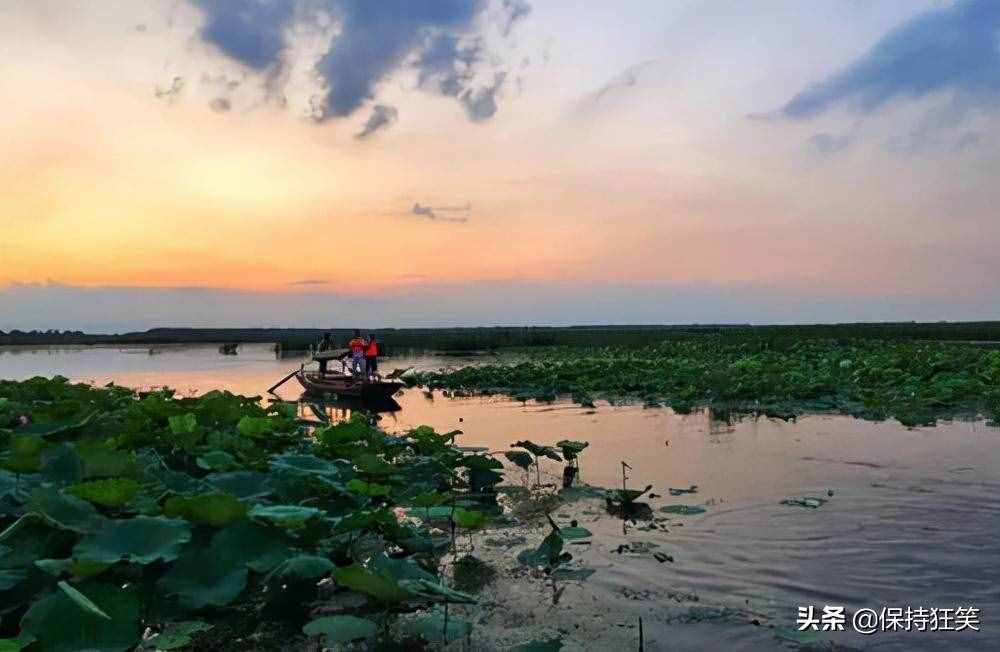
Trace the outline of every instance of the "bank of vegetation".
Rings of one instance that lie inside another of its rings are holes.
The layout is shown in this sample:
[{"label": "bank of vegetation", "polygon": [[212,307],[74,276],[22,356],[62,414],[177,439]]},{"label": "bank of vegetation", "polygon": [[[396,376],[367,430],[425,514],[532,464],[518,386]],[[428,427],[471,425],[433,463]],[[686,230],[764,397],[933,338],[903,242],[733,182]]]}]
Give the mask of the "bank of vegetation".
[{"label": "bank of vegetation", "polygon": [[[367,332],[380,333],[384,349],[389,353],[410,350],[435,351],[478,351],[541,346],[645,346],[662,342],[699,340],[709,337],[729,342],[779,342],[783,340],[822,339],[845,340],[898,340],[955,341],[1000,344],[1000,322],[901,322],[798,325],[629,325],[550,327],[542,326],[520,327],[420,328],[374,328],[357,325]],[[332,328],[159,328],[146,331],[117,334],[88,334],[77,331],[22,331],[0,332],[0,345],[106,344],[139,345],[242,343],[276,343],[285,351],[300,351],[316,344],[325,333],[332,333],[334,342],[343,344],[351,337],[353,326]]]},{"label": "bank of vegetation", "polygon": [[600,398],[615,402],[641,402],[651,407],[667,405],[682,413],[706,405],[722,413],[754,413],[789,419],[807,412],[838,412],[876,420],[894,417],[907,426],[932,425],[940,418],[985,416],[995,422],[1000,420],[1000,349],[958,344],[868,339],[738,338],[717,334],[662,342],[651,346],[555,347],[525,351],[512,361],[409,375],[409,383],[456,393],[506,394],[521,400],[551,400],[564,395],[587,407]]}]

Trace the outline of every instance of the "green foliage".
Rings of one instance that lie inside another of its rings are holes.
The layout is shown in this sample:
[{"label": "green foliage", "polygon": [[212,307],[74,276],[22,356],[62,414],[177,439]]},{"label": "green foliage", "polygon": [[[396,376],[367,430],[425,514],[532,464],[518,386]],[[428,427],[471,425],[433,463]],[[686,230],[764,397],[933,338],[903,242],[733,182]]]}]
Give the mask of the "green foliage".
[{"label": "green foliage", "polygon": [[323,514],[323,510],[312,507],[296,505],[262,505],[258,504],[251,509],[248,515],[253,520],[293,531],[304,528],[311,519],[318,518]]},{"label": "green foliage", "polygon": [[180,604],[187,609],[196,610],[209,606],[222,607],[235,601],[246,586],[248,575],[247,566],[238,549],[227,548],[222,546],[212,546],[207,549],[189,546],[178,560],[160,580],[156,586],[167,595],[176,597]]},{"label": "green foliage", "polygon": [[751,413],[789,420],[806,411],[833,411],[873,419],[895,417],[907,426],[933,425],[937,418],[980,414],[990,417],[1000,410],[1000,352],[970,345],[852,338],[850,333],[831,339],[794,337],[795,329],[764,329],[705,330],[668,338],[642,346],[554,347],[534,350],[530,358],[508,363],[482,364],[458,369],[414,374],[407,379],[411,384],[467,392],[500,393],[522,399],[567,395],[580,404],[592,407],[594,395],[616,402],[633,401],[654,405],[665,404],[685,413],[698,406],[722,406],[736,414]]},{"label": "green foliage", "polygon": [[540,566],[552,568],[559,564],[564,544],[563,538],[558,531],[552,530],[536,549],[527,549],[518,554],[518,560],[521,564],[529,566]]},{"label": "green foliage", "polygon": [[79,591],[93,605],[94,610],[83,608],[63,590],[53,592],[34,603],[21,620],[21,630],[28,632],[36,639],[39,649],[54,652],[77,652],[81,650],[100,652],[122,652],[135,646],[140,636],[139,616],[140,604],[137,587],[123,587],[101,582],[82,584]]},{"label": "green foliage", "polygon": [[480,511],[476,510],[468,510],[460,507],[455,509],[451,517],[456,526],[467,529],[478,529],[484,527],[489,521],[487,515]]},{"label": "green foliage", "polygon": [[183,545],[191,539],[190,527],[184,520],[159,517],[138,516],[131,519],[107,520],[100,529],[81,538],[73,550],[74,557],[95,562],[110,564],[123,560],[136,564],[145,565],[161,560],[167,562],[177,559]]},{"label": "green foliage", "polygon": [[100,480],[94,480],[75,484],[66,488],[66,492],[94,504],[110,508],[119,508],[132,501],[138,493],[140,486],[138,482],[130,478],[109,478]]},{"label": "green foliage", "polygon": [[175,496],[168,498],[164,505],[163,510],[164,515],[171,518],[183,518],[193,523],[220,528],[244,518],[247,514],[246,506],[230,494],[222,493],[211,493],[191,497],[181,496]]},{"label": "green foliage", "polygon": [[682,515],[694,515],[707,512],[705,508],[700,506],[693,506],[678,504],[676,505],[670,505],[660,508],[661,512],[669,514]]},{"label": "green foliage", "polygon": [[522,451],[505,451],[504,456],[513,463],[524,470],[527,471],[533,463],[533,458],[529,453]]},{"label": "green foliage", "polygon": [[[146,625],[158,632],[142,648],[177,649],[208,644],[199,637],[216,619],[253,611],[268,619],[281,614],[298,618],[323,578],[331,576],[338,591],[359,594],[367,605],[473,603],[475,598],[444,584],[432,569],[449,543],[423,523],[398,518],[395,510],[404,505],[422,516],[440,515],[466,530],[482,527],[497,507],[492,489],[501,478],[502,465],[492,457],[456,450],[453,433],[440,434],[423,426],[401,436],[385,434],[362,417],[312,433],[296,420],[294,404],[261,406],[259,400],[221,392],[180,399],[169,389],[140,394],[114,386],[99,389],[58,378],[0,383],[0,415],[25,414],[36,427],[11,430],[0,422],[0,515],[7,527],[0,534],[0,588],[7,613],[23,613],[21,640],[40,650],[134,650]],[[335,616],[306,626],[332,646],[373,636],[375,624],[353,616]],[[191,619],[195,612],[209,622]]]},{"label": "green foliage", "polygon": [[347,615],[340,616],[328,616],[315,619],[306,624],[301,631],[308,636],[323,636],[325,646],[330,647],[355,641],[374,637],[378,631],[375,623],[369,620]]}]

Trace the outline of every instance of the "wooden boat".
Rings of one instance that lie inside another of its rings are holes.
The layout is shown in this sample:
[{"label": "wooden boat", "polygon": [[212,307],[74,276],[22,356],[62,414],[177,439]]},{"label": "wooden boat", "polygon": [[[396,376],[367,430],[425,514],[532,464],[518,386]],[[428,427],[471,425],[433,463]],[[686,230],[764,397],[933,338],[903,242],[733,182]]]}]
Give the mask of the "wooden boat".
[{"label": "wooden boat", "polygon": [[367,400],[384,400],[389,398],[404,386],[401,382],[393,380],[369,380],[349,374],[334,372],[324,373],[301,369],[294,375],[307,392],[316,395],[330,394],[340,396],[355,397]]}]

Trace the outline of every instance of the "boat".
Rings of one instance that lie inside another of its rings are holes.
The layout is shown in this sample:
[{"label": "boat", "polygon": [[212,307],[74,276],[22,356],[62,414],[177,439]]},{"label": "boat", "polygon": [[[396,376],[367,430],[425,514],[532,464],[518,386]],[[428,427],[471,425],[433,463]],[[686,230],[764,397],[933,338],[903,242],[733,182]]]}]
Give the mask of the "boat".
[{"label": "boat", "polygon": [[390,398],[398,391],[404,387],[403,383],[395,380],[376,379],[372,380],[363,378],[346,373],[313,371],[302,368],[296,372],[295,377],[307,392],[314,395],[330,394],[340,396],[360,398],[366,400],[385,400]]}]

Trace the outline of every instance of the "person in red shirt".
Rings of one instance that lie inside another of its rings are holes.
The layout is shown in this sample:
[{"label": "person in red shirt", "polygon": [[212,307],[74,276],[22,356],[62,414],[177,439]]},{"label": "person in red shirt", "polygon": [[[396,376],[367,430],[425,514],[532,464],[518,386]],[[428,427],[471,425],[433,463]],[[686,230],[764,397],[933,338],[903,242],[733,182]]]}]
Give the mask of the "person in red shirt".
[{"label": "person in red shirt", "polygon": [[354,337],[349,341],[348,346],[351,353],[352,365],[352,373],[357,376],[361,377],[365,376],[365,355],[366,343],[361,336],[360,330],[354,330]]},{"label": "person in red shirt", "polygon": [[379,352],[378,344],[374,334],[369,334],[368,341],[365,351],[365,363],[366,373],[369,378],[374,380],[377,376],[377,359]]}]

